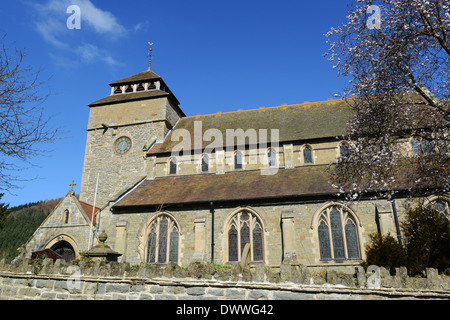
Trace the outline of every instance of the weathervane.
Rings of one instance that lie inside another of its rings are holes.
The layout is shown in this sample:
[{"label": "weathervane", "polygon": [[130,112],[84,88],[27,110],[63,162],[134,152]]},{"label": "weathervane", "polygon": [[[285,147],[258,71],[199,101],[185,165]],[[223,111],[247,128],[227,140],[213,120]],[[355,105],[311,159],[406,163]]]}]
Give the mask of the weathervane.
[{"label": "weathervane", "polygon": [[153,49],[152,50],[153,43],[148,42],[148,43],[150,46],[148,55],[149,59],[148,69],[150,72],[151,66],[152,53]]}]

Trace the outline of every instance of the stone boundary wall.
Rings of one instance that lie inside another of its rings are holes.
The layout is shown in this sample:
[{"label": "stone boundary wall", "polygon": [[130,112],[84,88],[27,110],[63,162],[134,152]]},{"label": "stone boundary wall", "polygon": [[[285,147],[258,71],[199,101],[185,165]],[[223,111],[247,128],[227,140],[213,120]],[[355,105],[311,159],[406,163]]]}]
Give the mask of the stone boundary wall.
[{"label": "stone boundary wall", "polygon": [[163,268],[143,266],[134,266],[124,263],[98,261],[78,261],[76,265],[66,265],[63,260],[39,259],[35,260],[23,260],[8,264],[0,260],[0,300],[172,300],[323,300],[332,299],[355,300],[428,299],[450,300],[450,276],[439,275],[435,269],[427,269],[426,277],[418,278],[407,277],[406,268],[399,268],[393,277],[385,268],[378,268],[375,273],[367,274],[362,267],[355,267],[355,274],[346,274],[331,270],[311,270],[307,267],[284,265],[277,269],[267,268],[262,264],[250,269],[244,269],[238,264],[228,268],[218,267],[211,264],[193,263],[185,270],[171,264]]}]

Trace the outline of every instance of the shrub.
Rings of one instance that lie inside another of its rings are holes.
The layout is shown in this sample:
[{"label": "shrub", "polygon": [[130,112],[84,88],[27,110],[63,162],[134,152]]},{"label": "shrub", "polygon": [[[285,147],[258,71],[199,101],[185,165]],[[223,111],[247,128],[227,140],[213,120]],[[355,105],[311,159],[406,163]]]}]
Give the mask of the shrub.
[{"label": "shrub", "polygon": [[426,268],[437,268],[441,273],[450,267],[450,223],[447,217],[437,211],[431,206],[419,206],[416,208],[412,208],[407,211],[405,219],[401,225],[404,236],[407,255],[407,265],[411,276],[417,275]]},{"label": "shrub", "polygon": [[369,236],[370,241],[366,248],[366,260],[362,264],[363,267],[367,269],[368,266],[373,265],[381,266],[389,269],[392,274],[397,267],[406,266],[407,262],[405,251],[396,239],[389,234],[385,236],[383,236],[378,233],[374,233]]}]

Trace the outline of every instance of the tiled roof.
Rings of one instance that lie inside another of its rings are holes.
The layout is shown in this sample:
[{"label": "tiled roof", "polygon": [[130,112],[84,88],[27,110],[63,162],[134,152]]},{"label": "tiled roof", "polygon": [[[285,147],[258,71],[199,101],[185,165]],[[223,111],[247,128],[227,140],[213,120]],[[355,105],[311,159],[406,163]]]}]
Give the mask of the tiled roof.
[{"label": "tiled roof", "polygon": [[148,206],[172,204],[197,203],[203,203],[213,201],[229,201],[262,199],[286,197],[313,196],[328,194],[335,192],[328,183],[326,166],[309,166],[292,169],[280,169],[275,175],[262,175],[260,170],[250,171],[239,171],[222,174],[200,174],[196,175],[163,177],[152,180],[148,179],[144,181],[114,205],[114,209],[131,206]]},{"label": "tiled roof", "polygon": [[[211,202],[252,201],[262,200],[299,199],[306,199],[337,196],[338,190],[332,187],[329,181],[328,165],[315,165],[311,166],[304,166],[291,169],[279,169],[274,175],[263,175],[261,170],[247,171],[236,171],[223,174],[202,174],[179,176],[170,176],[143,180],[143,182],[126,194],[114,204],[113,209],[119,211],[128,209],[132,207],[138,207],[189,204],[203,204]],[[395,185],[390,186],[397,191],[408,190],[412,185],[425,189],[436,187],[436,182],[429,179],[423,179],[418,183],[419,174],[417,170],[417,164],[414,159],[404,159],[399,165],[399,170],[395,172]],[[381,190],[365,190],[365,192],[376,193]]]},{"label": "tiled roof", "polygon": [[[270,144],[271,138],[271,129],[279,129],[279,141],[293,141],[306,140],[335,137],[346,134],[346,125],[353,115],[351,107],[343,100],[327,100],[329,101],[311,103],[307,102],[302,104],[258,109],[197,116],[185,117],[180,120],[163,142],[157,143],[149,150],[149,154],[168,153],[181,142],[177,139],[171,141],[174,130],[179,129],[185,129],[190,132],[192,141],[190,146],[194,147],[194,125],[196,121],[201,121],[202,130],[202,134],[209,129],[216,129],[221,132],[225,146],[227,129],[241,129],[245,132],[249,129],[254,129],[258,135],[260,129],[267,129],[267,140]],[[209,145],[212,141],[202,141],[203,142],[202,149]]]},{"label": "tiled roof", "polygon": [[[84,202],[78,200],[82,208],[91,222],[91,219],[93,222],[93,225],[96,225],[96,217],[95,212],[96,214],[99,209],[98,207],[95,207]],[[94,213],[94,217],[93,220],[92,220],[92,213]],[[94,207],[94,212],[93,210]]]},{"label": "tiled roof", "polygon": [[154,90],[135,92],[131,93],[119,94],[110,95],[106,97],[89,104],[90,107],[100,106],[100,105],[116,103],[121,103],[129,101],[140,100],[145,99],[156,98],[166,96],[170,96],[170,94],[164,91],[154,89]]},{"label": "tiled roof", "polygon": [[123,84],[129,84],[133,83],[144,82],[150,80],[154,80],[161,79],[161,77],[153,72],[151,71],[145,71],[140,73],[118,80],[113,82],[109,84],[111,86],[115,86]]}]

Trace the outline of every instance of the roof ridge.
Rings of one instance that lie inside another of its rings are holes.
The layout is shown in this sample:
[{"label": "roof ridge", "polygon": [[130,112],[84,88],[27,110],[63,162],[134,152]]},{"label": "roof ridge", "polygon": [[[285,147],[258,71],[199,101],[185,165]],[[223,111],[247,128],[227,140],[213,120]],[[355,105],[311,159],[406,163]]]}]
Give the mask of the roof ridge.
[{"label": "roof ridge", "polygon": [[273,110],[274,109],[279,109],[295,107],[306,106],[308,105],[311,106],[322,104],[327,102],[338,103],[346,99],[342,98],[340,99],[330,99],[319,101],[314,102],[306,101],[302,103],[298,104],[293,104],[289,105],[285,104],[279,106],[267,107],[262,107],[244,110],[245,109],[240,109],[233,111],[223,112],[219,112],[211,114],[207,114],[203,115],[201,114],[190,116],[183,117],[183,119],[189,118],[202,117],[214,116],[226,114],[237,113],[248,112],[261,111],[269,109]]}]

